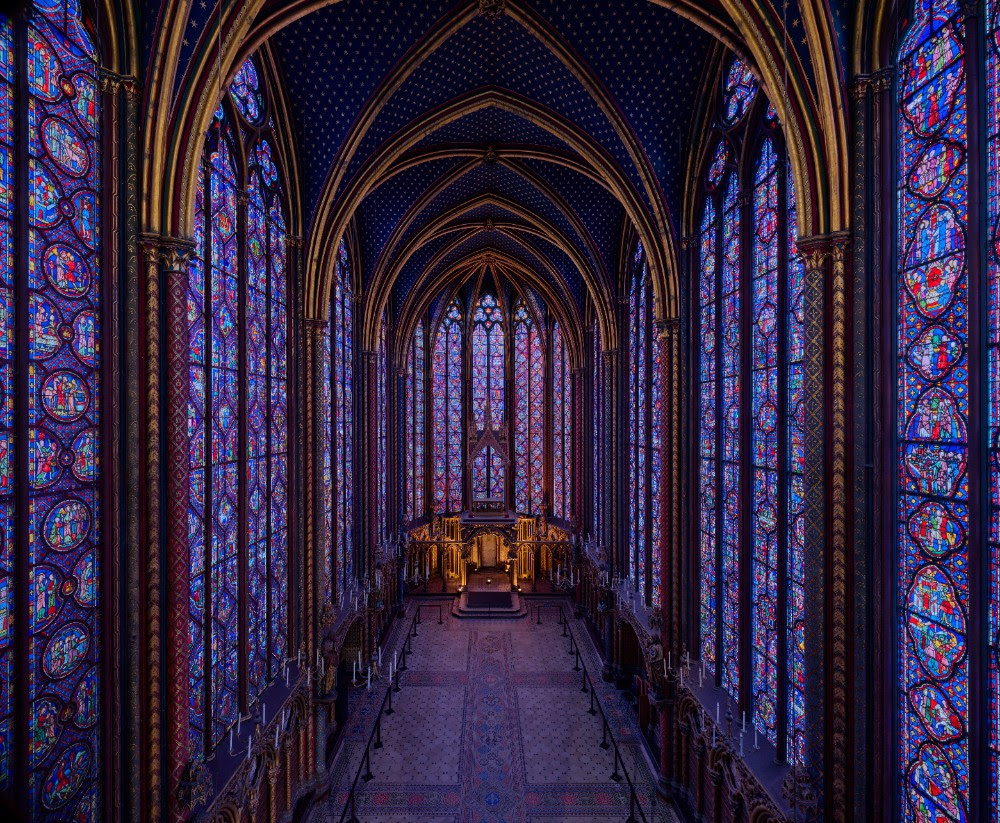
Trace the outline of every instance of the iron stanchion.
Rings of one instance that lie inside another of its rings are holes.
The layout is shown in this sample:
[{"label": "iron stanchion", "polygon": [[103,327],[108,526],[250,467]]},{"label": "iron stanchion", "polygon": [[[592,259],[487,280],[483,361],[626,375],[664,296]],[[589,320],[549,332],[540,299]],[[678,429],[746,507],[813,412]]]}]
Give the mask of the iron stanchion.
[{"label": "iron stanchion", "polygon": [[392,706],[392,690],[391,686],[387,693],[388,697],[388,706],[384,713],[386,715],[391,715],[395,713]]},{"label": "iron stanchion", "polygon": [[370,749],[366,749],[365,756],[365,765],[366,771],[362,778],[363,780],[367,782],[373,779],[374,775],[371,771],[370,764]]},{"label": "iron stanchion", "polygon": [[[588,689],[586,680],[587,676],[586,669],[582,669],[581,686],[581,690],[583,693],[587,693]],[[579,655],[578,658],[579,661]]]},{"label": "iron stanchion", "polygon": [[576,657],[575,662],[574,671],[580,671],[580,655],[578,646],[575,650]]},{"label": "iron stanchion", "polygon": [[607,723],[606,718],[602,718],[603,719],[602,732],[602,742],[599,744],[602,749],[608,749],[610,745],[607,739],[608,727]]},{"label": "iron stanchion", "polygon": [[376,740],[374,746],[375,749],[379,749],[382,748],[381,731],[381,713],[376,722]]},{"label": "iron stanchion", "polygon": [[[393,689],[396,693],[400,691],[399,678],[399,673],[400,669],[396,668],[394,675],[394,687]],[[390,699],[390,707],[391,705],[391,697]]]},{"label": "iron stanchion", "polygon": [[618,771],[618,765],[619,757],[617,745],[615,745],[614,750],[614,764],[613,771],[610,778],[616,782],[620,782],[622,779],[622,775]]},{"label": "iron stanchion", "polygon": [[595,690],[591,685],[590,694],[591,695],[590,702],[590,708],[587,712],[592,716],[597,714],[597,711],[595,707]]},{"label": "iron stanchion", "polygon": [[562,637],[571,636],[572,635],[568,635],[567,626],[568,628],[568,621],[563,621],[563,632]]}]

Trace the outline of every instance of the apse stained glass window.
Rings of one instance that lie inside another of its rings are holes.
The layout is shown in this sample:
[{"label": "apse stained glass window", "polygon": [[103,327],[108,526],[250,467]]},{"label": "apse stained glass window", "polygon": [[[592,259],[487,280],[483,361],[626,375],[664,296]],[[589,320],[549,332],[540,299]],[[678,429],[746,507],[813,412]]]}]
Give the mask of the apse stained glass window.
[{"label": "apse stained glass window", "polygon": [[330,553],[333,564],[331,574],[336,595],[340,598],[350,586],[354,576],[353,562],[354,510],[353,485],[354,468],[353,447],[354,442],[353,295],[346,243],[340,241],[334,263],[335,267],[329,319],[324,344],[324,356],[330,400],[329,410],[330,427],[326,446],[330,461],[330,472],[324,475],[326,484],[326,498],[329,511],[327,533],[331,544]]},{"label": "apse stained glass window", "polygon": [[[471,330],[471,389],[473,422],[479,434],[489,429],[499,432],[504,420],[504,330],[502,310],[495,296],[485,293],[474,307]],[[472,489],[476,500],[504,500],[505,466],[502,455],[492,446],[486,446],[472,460]]]},{"label": "apse stained glass window", "polygon": [[520,302],[515,305],[513,313],[514,379],[514,454],[515,474],[514,481],[515,507],[517,512],[533,516],[541,514],[543,493],[544,413],[544,350],[541,332],[525,304]]},{"label": "apse stained glass window", "polygon": [[569,520],[570,510],[570,473],[571,447],[570,443],[572,402],[570,386],[569,364],[561,327],[557,321],[553,326],[552,345],[553,369],[553,388],[552,392],[553,414],[553,516]]},{"label": "apse stained glass window", "polygon": [[405,419],[406,433],[406,508],[407,518],[411,521],[425,514],[425,385],[426,369],[425,346],[425,327],[422,318],[418,323],[409,347],[406,381],[406,415]]},{"label": "apse stained glass window", "polygon": [[779,342],[778,337],[778,187],[777,158],[771,139],[763,143],[755,174],[753,189],[753,210],[751,306],[752,328],[751,353],[751,463],[753,470],[751,485],[752,528],[751,633],[751,685],[753,721],[772,744],[777,745],[777,707],[778,671],[777,667],[778,563],[778,371]]},{"label": "apse stained glass window", "polygon": [[[234,129],[224,107],[219,106],[207,137],[196,191],[195,252],[189,269],[188,314],[190,353],[189,419],[190,459],[189,543],[191,550],[189,617],[190,739],[193,755],[209,754],[248,705],[254,702],[278,671],[287,654],[288,562],[287,309],[286,232],[279,175],[274,161],[271,123],[261,130]],[[248,140],[246,174],[237,171],[235,133]],[[238,216],[237,193],[242,184],[248,194],[245,221]]]},{"label": "apse stained glass window", "polygon": [[[102,280],[99,251],[100,124],[96,49],[75,0],[35,2],[30,15],[15,22],[0,13],[0,366],[3,387],[0,420],[0,788],[20,793],[36,820],[95,819],[101,806],[102,749],[99,722],[102,688],[99,665],[102,653],[99,577],[102,512],[99,463],[103,445],[100,435]],[[20,601],[14,587],[15,546],[26,546],[31,602]],[[21,196],[27,204],[27,234],[16,232],[15,207]],[[13,494],[16,488],[26,489],[24,511],[19,511]],[[15,141],[15,126],[27,123],[27,142]],[[29,707],[27,718],[18,717],[14,706],[23,699]],[[15,54],[29,54],[26,64],[18,64]],[[14,93],[21,81],[27,94]]]},{"label": "apse stained glass window", "polygon": [[[995,527],[979,502],[969,505],[969,288],[965,241],[969,228],[964,39],[966,35],[963,8],[957,0],[922,0],[916,4],[915,21],[901,44],[899,53],[898,170],[898,467],[898,593],[901,618],[898,629],[900,812],[905,820],[964,819],[968,816],[970,783],[969,712],[970,659],[966,631],[967,615],[979,613],[980,604],[970,601],[968,533],[974,517],[995,547]],[[991,226],[995,225],[997,184],[994,152],[990,159]],[[990,289],[990,331],[996,333],[997,292]],[[996,250],[990,242],[991,278],[996,276]],[[995,112],[996,84],[990,86],[990,111]],[[995,387],[991,387],[991,416],[995,406]],[[990,667],[974,652],[975,662]],[[995,680],[991,695],[996,707]]]},{"label": "apse stained glass window", "polygon": [[448,307],[435,335],[432,366],[433,388],[433,470],[434,510],[438,513],[461,511],[462,506],[462,481],[463,459],[462,426],[462,369],[463,315],[458,301],[454,300]]},{"label": "apse stained glass window", "polygon": [[757,92],[757,83],[748,65],[739,58],[734,58],[724,82],[724,110],[723,119],[726,124],[731,125],[738,123],[746,114],[752,104]]}]

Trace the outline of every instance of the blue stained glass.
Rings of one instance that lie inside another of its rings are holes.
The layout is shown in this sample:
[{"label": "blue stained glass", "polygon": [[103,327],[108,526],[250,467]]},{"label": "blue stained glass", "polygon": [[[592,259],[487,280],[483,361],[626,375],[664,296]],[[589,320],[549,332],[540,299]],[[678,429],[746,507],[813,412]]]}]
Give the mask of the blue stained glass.
[{"label": "blue stained glass", "polygon": [[409,360],[406,380],[407,438],[407,492],[406,503],[408,520],[413,520],[424,515],[425,455],[425,384],[426,364],[423,319],[418,322],[409,351]]},{"label": "blue stained glass", "polygon": [[699,329],[700,333],[699,372],[699,424],[698,428],[699,482],[698,506],[699,510],[700,620],[700,651],[703,662],[714,672],[717,663],[718,537],[719,468],[717,407],[718,403],[718,332],[717,311],[718,291],[717,274],[717,243],[718,225],[713,201],[709,198],[705,204],[700,231]]},{"label": "blue stained glass", "polygon": [[[4,271],[0,285],[0,365],[6,386],[16,385],[13,328],[23,323],[27,329],[28,396],[5,394],[0,412],[0,693],[0,789],[10,788],[12,743],[14,683],[24,683],[31,712],[21,728],[29,745],[27,798],[36,820],[59,820],[95,814],[104,762],[98,707],[102,704],[101,574],[101,472],[100,358],[102,273],[98,241],[101,160],[98,99],[89,92],[97,86],[97,55],[84,27],[76,1],[35,3],[26,25],[27,66],[15,66],[14,33],[8,18],[0,16],[0,248]],[[18,518],[27,518],[31,587],[27,626],[12,622],[13,529]],[[16,237],[12,227],[14,184],[12,170],[27,167],[30,236]],[[19,316],[11,294],[13,264],[23,254],[27,261],[29,295],[25,313]],[[18,473],[9,456],[16,437],[27,438],[30,463]],[[27,512],[16,512],[11,492],[21,481],[27,485]],[[23,432],[14,429],[15,403],[24,403],[32,428]],[[15,148],[12,126],[28,118],[28,145]],[[16,661],[12,640],[16,631],[27,633],[27,657]],[[17,71],[26,70],[28,95],[21,99],[11,92]]]},{"label": "blue stained glass", "polygon": [[724,85],[724,113],[723,118],[726,123],[732,125],[740,121],[749,109],[756,95],[757,89],[757,82],[746,63],[738,58],[734,58],[726,75]]},{"label": "blue stained glass", "polygon": [[329,333],[330,382],[332,398],[331,431],[331,458],[332,462],[331,487],[331,521],[336,584],[338,593],[343,592],[353,578],[353,405],[353,292],[346,244],[341,240],[336,257],[333,295]]},{"label": "blue stained glass", "polygon": [[964,38],[965,16],[957,0],[919,0],[912,25],[899,51],[898,171],[899,292],[898,315],[898,414],[899,464],[897,589],[900,614],[897,641],[899,678],[899,807],[906,821],[967,819],[969,807],[969,677],[965,617],[970,607],[967,534],[969,524],[968,481],[965,472],[968,450],[968,287],[965,251],[968,187],[965,151],[967,144]]},{"label": "blue stained glass", "polygon": [[720,587],[722,638],[721,660],[722,684],[734,700],[738,699],[739,690],[740,522],[741,515],[739,470],[740,452],[740,408],[742,393],[740,366],[741,339],[740,274],[740,213],[738,203],[738,183],[735,174],[730,174],[725,189],[722,216],[722,260],[720,334],[721,348],[720,372],[722,393],[721,438],[722,475],[721,488],[722,512],[720,552],[722,557]]},{"label": "blue stained glass", "polygon": [[433,471],[434,509],[436,513],[461,511],[462,506],[462,475],[463,457],[462,434],[462,354],[463,320],[458,300],[451,303],[446,311],[435,336],[433,355]]},{"label": "blue stained glass", "polygon": [[568,358],[561,328],[558,322],[554,324],[552,346],[553,368],[553,513],[555,517],[568,519],[570,515],[570,475],[571,448],[570,444],[572,404]]},{"label": "blue stained glass", "polygon": [[772,744],[777,744],[778,532],[778,466],[777,443],[778,393],[778,224],[777,156],[769,138],[762,145],[754,179],[752,252],[753,268],[751,315],[753,319],[751,341],[751,458],[754,469],[752,492],[751,670],[752,716],[754,723]]},{"label": "blue stained glass", "polygon": [[[488,424],[493,430],[502,430],[504,419],[504,343],[502,310],[493,294],[485,294],[479,300],[473,312],[471,342],[472,404],[474,425],[479,433],[484,432]],[[473,461],[472,470],[473,495],[477,499],[504,500],[505,466],[501,457],[488,447]]]},{"label": "blue stained glass", "polygon": [[544,358],[541,336],[531,314],[523,302],[519,302],[513,310],[514,368],[514,486],[516,511],[533,516],[541,513],[543,475]]}]

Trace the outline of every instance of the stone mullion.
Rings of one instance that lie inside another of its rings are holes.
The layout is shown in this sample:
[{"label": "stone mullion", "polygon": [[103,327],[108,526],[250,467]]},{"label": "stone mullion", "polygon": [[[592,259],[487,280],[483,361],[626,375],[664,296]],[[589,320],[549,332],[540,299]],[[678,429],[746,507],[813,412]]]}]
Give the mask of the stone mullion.
[{"label": "stone mullion", "polygon": [[301,503],[303,499],[300,481],[305,454],[299,448],[304,436],[298,398],[304,397],[306,388],[301,369],[302,361],[302,251],[303,241],[301,237],[288,234],[286,238],[286,312],[288,328],[286,349],[287,353],[286,372],[287,399],[286,420],[288,431],[286,465],[286,487],[287,501],[286,526],[287,530],[286,571],[288,586],[287,622],[288,632],[286,650],[289,657],[293,648],[300,607],[300,590],[297,584],[297,573],[302,544],[299,538],[304,532],[304,523]]},{"label": "stone mullion", "polygon": [[[99,614],[104,645],[100,670],[108,687],[101,690],[101,706],[107,721],[102,728],[101,745],[110,768],[104,768],[103,802],[105,815],[112,820],[112,811],[121,801],[123,766],[121,759],[121,680],[118,676],[122,639],[117,629],[121,613],[121,548],[119,474],[117,470],[103,472],[100,490],[103,503],[99,520],[105,544],[98,554],[101,568],[105,570],[104,607]],[[103,419],[99,465],[122,467],[119,393],[118,388],[121,373],[119,337],[120,333],[121,243],[102,243],[100,264],[104,275],[101,285],[101,319],[104,341],[103,379],[99,391]],[[119,237],[122,210],[119,206],[121,197],[121,81],[103,69],[100,74],[102,133],[106,136],[103,142],[100,187],[102,202],[116,204],[115,208],[101,210],[101,237]]]},{"label": "stone mullion", "polygon": [[555,420],[554,397],[554,358],[555,354],[553,342],[554,327],[551,318],[547,316],[545,330],[545,347],[543,392],[544,396],[544,441],[543,448],[544,460],[543,475],[544,473],[542,512],[545,519],[552,519],[554,508],[554,440]]},{"label": "stone mullion", "polygon": [[323,554],[321,545],[322,499],[319,489],[322,479],[319,467],[322,462],[316,458],[322,445],[318,436],[320,411],[317,393],[321,377],[321,365],[320,348],[322,344],[324,321],[307,319],[305,329],[305,354],[304,373],[311,378],[305,381],[303,410],[306,423],[304,434],[305,518],[305,550],[302,557],[305,627],[305,635],[300,645],[304,647],[307,665],[314,659],[320,628],[319,622],[321,610],[319,600],[322,589],[322,572],[320,560]]},{"label": "stone mullion", "polygon": [[607,574],[613,576],[617,568],[617,544],[615,524],[617,523],[617,499],[618,477],[616,438],[617,426],[617,350],[602,351],[604,361],[602,371],[604,386],[602,402],[604,409],[604,430],[602,440],[604,472],[604,486],[601,542],[608,560]]},{"label": "stone mullion", "polygon": [[[364,580],[373,581],[374,553],[379,540],[378,503],[378,484],[379,480],[378,453],[378,351],[363,351],[362,356],[363,385],[366,399],[363,418],[365,422],[364,434],[365,452],[362,470],[362,476],[366,478],[366,493],[365,508],[367,529],[364,536],[363,563],[362,568]],[[368,608],[368,626],[366,634],[368,644],[364,651],[366,658],[375,647],[375,619],[374,608]]]},{"label": "stone mullion", "polygon": [[[596,420],[596,410],[593,404],[594,363],[592,363],[594,347],[593,342],[594,335],[598,333],[595,326],[591,326],[584,332],[583,357],[582,362],[585,366],[581,371],[580,411],[577,415],[578,426],[573,439],[578,445],[580,457],[580,475],[574,478],[574,488],[580,498],[580,517],[578,528],[580,534],[585,535],[592,530],[597,474],[597,464],[595,450],[586,448],[585,433],[594,431]],[[584,482],[587,477],[592,478],[590,483]]]},{"label": "stone mullion", "polygon": [[[853,133],[851,211],[853,265],[854,369],[853,379],[855,428],[854,433],[853,511],[854,539],[853,568],[854,580],[852,604],[854,627],[851,637],[854,672],[853,690],[855,702],[852,733],[854,741],[875,740],[868,718],[869,695],[868,680],[875,667],[869,659],[870,645],[868,630],[873,618],[870,608],[871,569],[868,557],[869,548],[880,543],[870,543],[868,536],[874,523],[872,515],[876,502],[872,480],[873,457],[872,408],[876,401],[875,380],[871,367],[875,340],[870,336],[874,301],[874,271],[870,264],[868,206],[873,200],[879,146],[871,142],[872,80],[868,77],[858,77],[851,86]],[[855,758],[852,777],[855,817],[864,816],[872,785],[872,748],[867,746],[865,756]]]}]

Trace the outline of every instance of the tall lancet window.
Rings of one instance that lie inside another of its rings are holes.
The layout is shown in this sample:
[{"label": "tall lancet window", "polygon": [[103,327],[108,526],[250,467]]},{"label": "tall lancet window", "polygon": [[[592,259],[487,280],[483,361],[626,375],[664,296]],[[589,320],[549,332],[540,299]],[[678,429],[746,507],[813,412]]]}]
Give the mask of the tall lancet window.
[{"label": "tall lancet window", "polygon": [[[504,328],[502,311],[496,298],[490,294],[484,294],[473,310],[471,332],[472,418],[479,437],[490,430],[500,433],[504,417]],[[496,447],[487,444],[472,460],[472,484],[473,498],[477,500],[503,500],[506,471],[503,457]]]},{"label": "tall lancet window", "polygon": [[605,439],[608,435],[605,430],[604,387],[604,370],[602,346],[599,328],[595,325],[593,333],[592,368],[592,391],[593,439],[590,445],[594,463],[593,502],[593,517],[591,525],[591,534],[593,539],[600,540],[602,532],[605,476],[604,455]]},{"label": "tall lancet window", "polygon": [[328,322],[324,330],[321,355],[324,379],[322,385],[324,497],[325,523],[324,562],[327,569],[327,598],[341,594],[353,579],[353,545],[354,523],[353,486],[354,408],[353,375],[353,296],[346,244],[341,240],[335,260],[331,302]]},{"label": "tall lancet window", "polygon": [[408,350],[407,360],[405,425],[406,429],[406,517],[411,521],[424,515],[425,511],[425,415],[426,390],[425,326],[422,318],[418,323]]},{"label": "tall lancet window", "polygon": [[377,439],[376,452],[377,490],[377,525],[384,540],[387,527],[387,520],[388,428],[387,424],[388,400],[388,370],[387,325],[386,318],[383,314],[379,332],[379,338],[376,356],[376,397]]},{"label": "tall lancet window", "polygon": [[544,411],[544,346],[541,332],[524,302],[518,302],[513,312],[514,368],[514,428],[515,504],[516,511],[530,515],[541,514],[543,497]]},{"label": "tall lancet window", "polygon": [[[898,64],[897,170],[898,292],[897,387],[897,578],[898,606],[899,817],[907,821],[985,819],[969,810],[991,808],[991,819],[996,819],[997,664],[996,659],[996,523],[987,500],[997,501],[998,473],[995,451],[997,424],[997,255],[995,238],[1000,182],[996,168],[998,122],[997,43],[988,37],[988,66],[966,65],[967,16],[963,4],[955,0],[917,0],[914,22],[900,45]],[[966,86],[969,72],[987,81],[987,163],[967,163],[968,119],[982,120],[984,112],[967,111]],[[992,762],[993,778],[989,796],[971,796],[970,775],[986,757]],[[987,271],[967,266],[966,239],[989,235]],[[989,217],[967,211],[970,185],[986,174]],[[967,641],[967,622],[989,620],[991,653]],[[988,718],[979,713],[984,701],[969,703],[972,678],[989,690],[992,706]],[[969,729],[989,725],[988,744],[970,749]],[[995,34],[998,7],[991,1],[987,20]],[[970,451],[970,426],[983,437]]]},{"label": "tall lancet window", "polygon": [[463,319],[461,308],[456,298],[447,308],[435,335],[433,353],[433,467],[434,511],[440,513],[461,511],[462,505],[463,440],[462,435],[462,369]]},{"label": "tall lancet window", "polygon": [[[101,299],[105,276],[100,266],[100,179],[102,168],[97,52],[76,0],[36,1],[30,14],[15,21],[0,13],[0,394],[0,788],[12,791],[38,820],[91,819],[100,814],[102,773],[110,767],[102,745],[100,706],[105,702],[100,663],[104,650],[99,580],[109,573],[102,565],[107,502],[102,497],[106,446],[104,441],[102,332],[109,308]],[[30,580],[30,593],[15,580]]]},{"label": "tall lancet window", "polygon": [[[697,385],[698,407],[698,495],[700,652],[706,667],[738,706],[749,706],[748,718],[783,759],[799,763],[804,761],[805,669],[803,519],[803,265],[795,244],[795,203],[775,111],[757,92],[754,76],[737,59],[725,76],[718,125],[706,163],[699,240],[699,283],[693,308],[698,317]],[[739,197],[740,180],[750,180],[746,202]]]},{"label": "tall lancet window", "polygon": [[[190,709],[189,722],[192,755],[208,755],[277,673],[287,652],[288,594],[287,272],[285,265],[286,230],[281,179],[274,156],[275,136],[256,68],[251,60],[240,69],[230,97],[217,111],[205,143],[196,189],[195,250],[189,273],[188,316],[191,351],[189,417],[191,493],[188,526],[191,554],[189,624]],[[244,190],[248,200],[244,219],[237,210],[237,194]],[[236,136],[245,143],[243,152],[237,152]],[[246,156],[246,167],[238,166],[237,156]]]},{"label": "tall lancet window", "polygon": [[553,428],[553,516],[567,520],[570,516],[570,493],[572,409],[572,398],[569,362],[561,325],[557,322],[553,325],[552,344],[553,371],[552,376]]},{"label": "tall lancet window", "polygon": [[629,579],[634,590],[638,592],[643,602],[658,605],[660,601],[660,515],[658,499],[661,463],[661,434],[659,428],[662,406],[659,350],[653,329],[653,292],[642,246],[638,243],[633,260],[634,270],[629,295],[628,323],[629,345],[628,378],[629,401],[627,422],[628,434],[628,485]]}]

